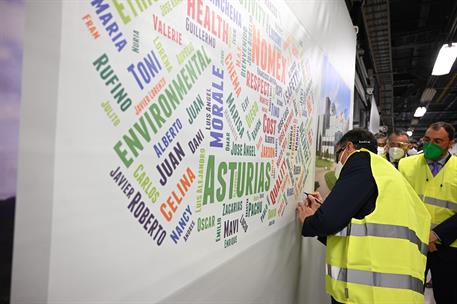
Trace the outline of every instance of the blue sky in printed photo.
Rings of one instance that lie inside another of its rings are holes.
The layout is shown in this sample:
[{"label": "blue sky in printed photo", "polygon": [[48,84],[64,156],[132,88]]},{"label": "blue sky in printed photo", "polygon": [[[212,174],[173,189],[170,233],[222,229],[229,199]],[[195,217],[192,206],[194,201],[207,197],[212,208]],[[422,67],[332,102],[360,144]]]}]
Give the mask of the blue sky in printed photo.
[{"label": "blue sky in printed photo", "polygon": [[323,63],[322,71],[321,94],[320,93],[321,99],[320,113],[322,114],[324,110],[324,101],[327,96],[336,104],[336,109],[338,114],[342,112],[344,113],[344,117],[347,121],[349,118],[350,106],[351,102],[350,97],[351,92],[348,87],[335,69],[331,64],[325,56]]},{"label": "blue sky in printed photo", "polygon": [[16,191],[17,165],[17,160],[19,129],[19,120],[21,87],[22,49],[25,16],[25,6],[23,1],[13,0],[0,0],[0,199],[14,195]]}]

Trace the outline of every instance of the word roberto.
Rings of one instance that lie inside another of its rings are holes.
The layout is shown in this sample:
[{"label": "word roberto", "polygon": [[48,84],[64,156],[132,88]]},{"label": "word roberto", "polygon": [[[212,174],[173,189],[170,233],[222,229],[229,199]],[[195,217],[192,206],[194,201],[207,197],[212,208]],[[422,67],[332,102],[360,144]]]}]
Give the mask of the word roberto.
[{"label": "word roberto", "polygon": [[[209,155],[207,164],[204,187],[203,200],[203,205],[210,203],[225,201],[228,193],[228,199],[232,199],[234,196],[238,198],[244,196],[268,191],[270,186],[270,179],[271,163],[267,162],[228,162],[222,161],[216,165],[215,156]],[[217,180],[218,187],[215,186]],[[236,190],[234,186],[236,183]]]},{"label": "word roberto", "polygon": [[116,169],[112,170],[109,174],[113,179],[113,180],[120,188],[127,197],[127,198],[131,200],[127,207],[127,208],[135,219],[137,220],[139,224],[145,231],[148,235],[158,246],[162,245],[163,241],[166,237],[167,233],[152,212],[146,205],[144,201],[141,201],[142,197],[141,192],[137,191],[132,200],[131,196],[135,191],[135,190],[120,169],[119,165]]}]

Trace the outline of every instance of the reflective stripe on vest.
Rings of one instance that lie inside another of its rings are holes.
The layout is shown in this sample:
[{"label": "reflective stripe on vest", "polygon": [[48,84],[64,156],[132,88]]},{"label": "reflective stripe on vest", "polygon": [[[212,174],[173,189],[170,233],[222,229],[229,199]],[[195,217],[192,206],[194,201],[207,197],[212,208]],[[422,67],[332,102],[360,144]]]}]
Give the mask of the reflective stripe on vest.
[{"label": "reflective stripe on vest", "polygon": [[410,275],[375,272],[361,270],[349,269],[332,266],[327,264],[327,274],[335,280],[351,283],[367,285],[372,286],[411,290],[423,294],[423,281]]},{"label": "reflective stripe on vest", "polygon": [[396,238],[408,240],[412,243],[417,245],[419,250],[423,255],[427,255],[428,249],[427,244],[423,243],[419,238],[414,231],[407,227],[403,226],[385,224],[373,223],[366,223],[362,224],[350,223],[347,227],[343,229],[339,232],[334,235],[339,236],[373,236],[391,238]]},{"label": "reflective stripe on vest", "polygon": [[444,208],[455,211],[457,211],[457,204],[453,202],[439,199],[426,196],[423,196],[423,201],[428,204]]}]

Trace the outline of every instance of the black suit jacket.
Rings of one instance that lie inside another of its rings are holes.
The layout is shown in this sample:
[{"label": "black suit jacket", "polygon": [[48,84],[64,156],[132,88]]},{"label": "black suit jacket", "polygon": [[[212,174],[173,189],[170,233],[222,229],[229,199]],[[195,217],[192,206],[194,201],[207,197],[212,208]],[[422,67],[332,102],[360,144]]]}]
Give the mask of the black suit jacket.
[{"label": "black suit jacket", "polygon": [[350,222],[352,218],[361,219],[372,212],[375,208],[375,204],[378,193],[376,184],[373,176],[371,170],[369,153],[354,153],[349,157],[340,174],[340,176],[331,192],[314,215],[305,219],[302,229],[302,235],[310,237],[315,236],[323,237],[334,234],[347,226]]}]

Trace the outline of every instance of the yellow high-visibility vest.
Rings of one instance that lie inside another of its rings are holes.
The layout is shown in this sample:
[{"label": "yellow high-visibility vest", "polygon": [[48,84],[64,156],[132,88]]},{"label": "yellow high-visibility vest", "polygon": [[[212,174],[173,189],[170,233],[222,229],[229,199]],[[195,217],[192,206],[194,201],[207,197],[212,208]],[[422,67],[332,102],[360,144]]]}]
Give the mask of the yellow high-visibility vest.
[{"label": "yellow high-visibility vest", "polygon": [[[431,229],[457,213],[457,157],[452,155],[437,175],[433,176],[423,154],[419,155],[408,157],[400,161],[399,166],[400,171],[410,183],[416,192],[423,201],[431,216]],[[457,239],[449,246],[457,248]]]},{"label": "yellow high-visibility vest", "polygon": [[362,148],[356,153],[369,153],[371,169],[378,191],[375,210],[361,220],[353,218],[348,226],[338,233],[327,238],[327,248],[326,261],[327,265],[326,282],[326,291],[339,302],[363,304],[376,303],[424,303],[423,288],[423,283],[429,234],[430,216],[424,205],[406,179],[385,159]]}]

